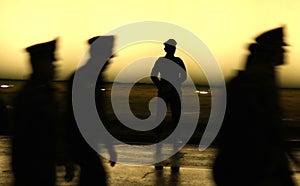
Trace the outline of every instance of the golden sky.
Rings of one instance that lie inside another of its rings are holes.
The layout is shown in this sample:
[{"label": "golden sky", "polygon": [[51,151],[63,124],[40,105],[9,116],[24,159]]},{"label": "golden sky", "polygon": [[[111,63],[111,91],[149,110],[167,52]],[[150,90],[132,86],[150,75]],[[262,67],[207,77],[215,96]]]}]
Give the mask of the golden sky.
[{"label": "golden sky", "polygon": [[[300,45],[300,26],[298,18],[300,17],[300,1],[296,0],[218,0],[214,1],[208,0],[120,0],[86,0],[82,1],[56,0],[0,0],[1,43],[0,48],[0,78],[25,79],[31,73],[28,64],[28,56],[24,49],[28,46],[41,42],[48,41],[60,36],[57,54],[60,59],[58,63],[58,79],[64,79],[74,70],[86,51],[87,47],[86,40],[96,35],[103,35],[120,26],[140,21],[151,20],[168,22],[184,28],[192,32],[205,43],[215,57],[221,68],[226,79],[232,76],[237,69],[241,69],[247,52],[246,47],[253,39],[262,32],[286,24],[286,41],[292,45],[287,50],[287,65],[278,68],[281,86],[300,87],[299,75],[300,67],[299,59],[300,55],[299,49]],[[143,56],[159,56],[164,55],[163,46],[157,44],[145,43],[130,46],[120,51],[116,51],[118,55],[113,60],[109,73],[115,75],[125,65]],[[195,68],[192,58],[178,50],[177,55],[183,58],[191,75],[196,74],[202,70]]]}]

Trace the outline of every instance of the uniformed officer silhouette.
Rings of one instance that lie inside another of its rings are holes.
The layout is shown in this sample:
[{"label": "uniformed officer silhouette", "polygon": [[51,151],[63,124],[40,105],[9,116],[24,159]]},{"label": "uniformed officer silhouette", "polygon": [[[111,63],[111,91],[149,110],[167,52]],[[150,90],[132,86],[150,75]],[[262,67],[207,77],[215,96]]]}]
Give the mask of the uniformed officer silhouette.
[{"label": "uniformed officer silhouette", "polygon": [[219,186],[231,185],[234,186],[242,185],[249,186],[267,186],[271,185],[282,186],[291,186],[295,185],[292,179],[287,154],[287,149],[285,145],[282,132],[283,127],[281,121],[281,110],[279,100],[277,84],[276,67],[285,63],[284,58],[284,46],[286,45],[283,39],[284,35],[284,26],[267,31],[256,38],[256,42],[249,45],[250,54],[247,58],[244,71],[240,71],[227,85],[227,108],[223,124],[220,132],[219,151],[215,160],[213,168],[215,182]]},{"label": "uniformed officer silhouette", "polygon": [[55,76],[55,70],[53,62],[56,62],[55,52],[57,40],[37,44],[26,48],[26,50],[30,57],[30,62],[32,69],[32,73],[29,80],[16,97],[15,105],[12,150],[12,166],[14,174],[16,186],[55,186],[56,170],[56,141],[57,137],[56,128],[58,112],[57,111],[57,104],[54,98],[54,90],[51,83]]}]

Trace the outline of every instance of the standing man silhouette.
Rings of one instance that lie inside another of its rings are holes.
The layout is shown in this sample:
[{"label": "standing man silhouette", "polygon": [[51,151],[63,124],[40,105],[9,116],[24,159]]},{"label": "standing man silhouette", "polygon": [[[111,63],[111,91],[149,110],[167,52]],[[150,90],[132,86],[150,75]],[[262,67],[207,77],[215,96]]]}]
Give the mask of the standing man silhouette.
[{"label": "standing man silhouette", "polygon": [[[164,44],[164,50],[167,54],[163,57],[160,57],[155,63],[151,73],[151,78],[158,90],[158,97],[163,99],[167,106],[170,106],[172,119],[172,128],[175,128],[179,121],[181,113],[181,92],[180,88],[182,83],[186,80],[187,75],[186,74],[186,68],[181,58],[175,56],[177,42],[173,39],[168,39]],[[163,130],[159,127],[155,129],[158,140],[161,140]],[[175,165],[170,168],[174,171],[179,171],[179,165]],[[158,114],[164,114],[162,111],[160,106],[158,106]],[[154,166],[158,170],[162,169],[162,166]]]}]

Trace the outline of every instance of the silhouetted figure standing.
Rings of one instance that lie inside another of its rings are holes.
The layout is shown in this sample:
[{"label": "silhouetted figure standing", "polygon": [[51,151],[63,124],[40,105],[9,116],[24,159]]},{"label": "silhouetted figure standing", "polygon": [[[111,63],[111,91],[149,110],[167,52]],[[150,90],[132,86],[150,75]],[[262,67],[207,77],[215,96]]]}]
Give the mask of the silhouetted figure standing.
[{"label": "silhouetted figure standing", "polygon": [[283,28],[281,27],[266,32],[257,37],[255,43],[249,45],[249,49],[250,53],[247,59],[244,71],[240,71],[238,75],[229,82],[227,88],[227,107],[223,125],[220,132],[219,147],[219,151],[215,160],[213,168],[215,182],[219,186],[236,186],[240,185],[247,186],[291,186],[295,185],[291,177],[291,173],[287,156],[287,150],[285,146],[282,132],[281,113],[279,102],[276,79],[276,66],[284,64],[284,53]]},{"label": "silhouetted figure standing", "polygon": [[54,186],[56,177],[56,129],[55,125],[57,120],[57,105],[53,93],[54,93],[53,88],[50,84],[55,75],[54,67],[53,63],[56,59],[54,54],[56,46],[56,40],[54,40],[49,42],[37,44],[26,48],[26,50],[30,55],[31,66],[33,71],[31,75],[30,79],[21,91],[16,98],[15,107],[13,132],[12,153],[12,166],[15,178],[15,186]]},{"label": "silhouetted figure standing", "polygon": [[[69,140],[70,154],[73,161],[80,166],[80,181],[79,179],[80,186],[103,186],[108,184],[107,175],[104,166],[100,157],[96,151],[89,145],[82,135],[77,125],[74,114],[72,104],[72,89],[74,77],[74,73],[69,80],[69,95],[68,99],[69,113],[68,119],[69,127]],[[78,71],[86,70],[84,69],[89,67],[88,66],[98,62],[97,60],[97,56],[101,55],[101,51],[98,51],[106,47],[111,47],[104,50],[110,50],[112,53],[112,48],[114,40],[113,36],[97,36],[88,40],[88,44],[90,45],[90,58],[85,65],[81,67]],[[103,96],[103,92],[101,92],[100,87],[103,86],[104,81],[104,77],[103,73],[108,65],[109,61],[107,61],[102,68],[97,80],[95,96],[96,103],[101,120],[105,122],[103,118],[105,115]],[[116,153],[112,144],[110,143],[105,143],[106,147],[110,155],[114,159],[116,159]],[[86,79],[86,81],[82,82],[82,89],[89,89],[89,83],[93,83]],[[103,41],[99,44],[107,44],[107,46],[101,46],[93,44],[100,37]],[[110,162],[113,167],[115,164],[115,162]],[[101,133],[98,134],[101,135]]]},{"label": "silhouetted figure standing", "polygon": [[6,135],[10,132],[12,131],[9,131],[10,127],[9,126],[8,113],[8,109],[7,111],[6,105],[4,101],[5,100],[0,99],[0,134],[5,135]]},{"label": "silhouetted figure standing", "polygon": [[[180,118],[181,112],[181,84],[185,81],[187,77],[186,72],[186,68],[183,61],[179,57],[175,57],[174,55],[176,51],[176,47],[177,43],[174,39],[168,39],[164,44],[164,49],[166,53],[165,57],[160,57],[155,63],[151,73],[151,78],[158,90],[158,97],[163,99],[167,106],[170,106],[172,119],[172,126],[168,126],[169,129],[174,129],[178,123]],[[155,129],[158,140],[161,140],[163,129],[159,127]],[[180,169],[177,165],[171,168],[172,170],[177,171]],[[158,105],[158,114],[162,114],[162,112]],[[162,166],[156,166],[156,169],[162,169]]]}]

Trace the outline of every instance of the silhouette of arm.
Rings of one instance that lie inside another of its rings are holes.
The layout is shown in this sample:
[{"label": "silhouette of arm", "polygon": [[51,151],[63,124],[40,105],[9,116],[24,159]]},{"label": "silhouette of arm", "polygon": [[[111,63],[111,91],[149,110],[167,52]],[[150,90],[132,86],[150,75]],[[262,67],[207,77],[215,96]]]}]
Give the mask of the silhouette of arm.
[{"label": "silhouette of arm", "polygon": [[160,79],[158,78],[159,70],[158,65],[159,67],[159,58],[155,63],[154,67],[152,69],[151,74],[151,78],[153,82],[159,90],[160,87]]},{"label": "silhouette of arm", "polygon": [[180,83],[183,83],[187,78],[186,68],[183,61],[179,58],[178,59],[178,64],[181,66],[182,70],[180,72],[179,77]]}]

